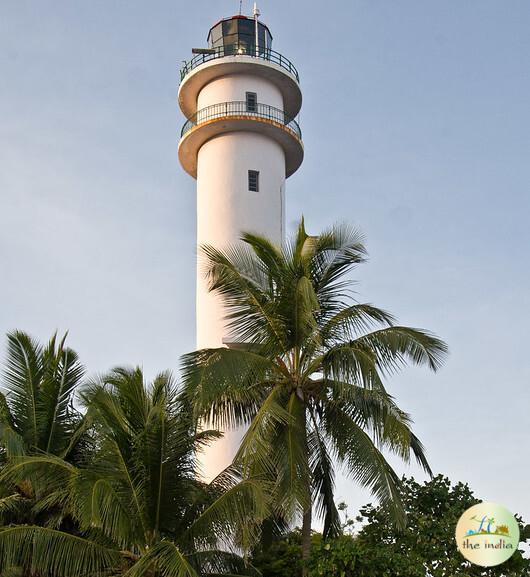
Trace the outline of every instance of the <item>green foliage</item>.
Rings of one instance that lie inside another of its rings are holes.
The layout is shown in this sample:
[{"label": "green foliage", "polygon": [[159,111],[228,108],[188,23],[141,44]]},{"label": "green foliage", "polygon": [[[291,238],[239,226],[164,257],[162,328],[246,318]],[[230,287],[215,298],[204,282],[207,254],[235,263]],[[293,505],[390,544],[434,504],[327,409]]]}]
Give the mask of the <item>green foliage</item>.
[{"label": "green foliage", "polygon": [[[310,562],[310,577],[361,577],[362,573],[359,571],[359,567],[363,562],[363,547],[350,535],[342,535],[334,539],[321,541],[319,547],[313,549],[312,556]],[[385,577],[382,573],[380,577]]]},{"label": "green foliage", "polygon": [[76,451],[84,439],[83,434],[86,430],[83,418],[74,406],[74,395],[84,375],[84,368],[79,361],[77,353],[65,345],[66,335],[59,341],[55,334],[46,345],[42,346],[28,335],[20,331],[13,331],[7,335],[8,343],[7,357],[3,374],[2,393],[0,393],[0,446],[4,456],[13,456],[44,451],[70,460],[75,459]]},{"label": "green foliage", "polygon": [[429,472],[422,445],[411,430],[411,419],[396,404],[383,385],[383,377],[407,364],[424,365],[436,371],[448,350],[445,343],[426,331],[396,325],[390,314],[369,304],[354,303],[350,298],[348,274],[365,259],[366,252],[359,233],[345,226],[337,226],[317,236],[308,236],[302,219],[297,234],[283,247],[274,246],[268,239],[247,233],[242,236],[243,243],[223,251],[210,246],[204,247],[211,290],[224,299],[231,342],[239,343],[238,347],[201,350],[184,357],[183,376],[187,395],[196,417],[221,428],[232,428],[250,424],[235,459],[243,474],[268,479],[275,488],[276,515],[290,521],[304,515],[305,551],[310,547],[307,540],[312,504],[323,522],[325,536],[339,534],[339,515],[334,503],[335,464],[342,466],[354,481],[371,490],[397,524],[404,525],[404,513],[399,497],[399,479],[383,455],[383,451],[393,452],[406,461],[414,457]]},{"label": "green foliage", "polygon": [[[249,477],[242,481],[237,469],[227,469],[208,486],[196,479],[195,454],[204,444],[220,435],[217,431],[197,431],[192,412],[178,391],[171,375],[163,372],[150,383],[146,383],[141,369],[118,368],[81,388],[81,399],[86,411],[84,416],[73,407],[73,395],[83,372],[74,353],[53,339],[44,349],[22,332],[9,335],[8,360],[0,415],[4,463],[0,471],[0,487],[12,489],[0,501],[0,511],[11,523],[0,527],[0,574],[47,577],[126,575],[130,577],[191,577],[224,575],[250,575],[254,572],[242,558],[226,549],[229,545],[245,550],[255,539],[257,528],[270,513],[267,485]],[[81,443],[86,435],[90,442]]]},{"label": "green foliage", "polygon": [[281,538],[275,540],[268,548],[259,548],[254,551],[252,558],[252,564],[262,573],[263,577],[301,577],[302,573],[301,546],[302,539],[300,530],[296,530],[285,535]]},{"label": "green foliage", "polygon": [[[408,521],[405,531],[397,531],[388,522],[385,511],[380,507],[368,506],[362,509],[358,521],[363,527],[356,536],[346,535],[335,540],[324,541],[314,553],[311,562],[311,577],[489,577],[524,577],[530,574],[530,561],[522,557],[521,552],[516,552],[510,560],[500,566],[486,569],[470,565],[457,550],[454,534],[457,521],[466,509],[479,502],[467,485],[458,482],[454,487],[446,477],[438,476],[422,485],[411,479],[404,479],[401,490]],[[522,541],[530,538],[529,526],[525,529],[519,517]]]},{"label": "green foliage", "polygon": [[[0,464],[25,456],[41,454],[57,456],[71,463],[79,462],[90,452],[92,444],[88,431],[89,421],[74,406],[75,395],[84,375],[84,368],[79,361],[77,353],[65,345],[66,335],[60,341],[55,334],[44,347],[24,332],[14,331],[7,335],[7,355],[2,377],[2,391],[0,395]],[[0,479],[0,521],[4,523],[19,522],[57,525],[64,521],[64,515],[55,502],[48,501],[45,507],[43,498],[46,490],[37,494],[35,485],[27,478],[16,480],[3,475]]]},{"label": "green foliage", "polygon": [[[312,534],[313,547],[308,566],[310,577],[530,577],[530,560],[522,556],[521,551],[516,552],[510,560],[500,566],[486,569],[467,563],[456,548],[454,533],[458,518],[470,507],[479,502],[467,485],[460,483],[452,486],[449,480],[440,475],[422,485],[411,479],[404,479],[401,490],[408,517],[408,524],[405,530],[399,531],[388,522],[387,514],[382,507],[365,506],[356,520],[360,530],[354,534],[352,520],[348,518],[344,505],[337,506],[346,516],[342,524],[343,534],[332,539],[322,539],[320,534]],[[262,573],[263,577],[298,577],[302,575],[300,531],[294,531],[277,540],[268,548],[256,549],[251,561]],[[520,524],[521,542],[528,542],[530,538],[530,526],[525,526],[521,518],[516,516]]]}]

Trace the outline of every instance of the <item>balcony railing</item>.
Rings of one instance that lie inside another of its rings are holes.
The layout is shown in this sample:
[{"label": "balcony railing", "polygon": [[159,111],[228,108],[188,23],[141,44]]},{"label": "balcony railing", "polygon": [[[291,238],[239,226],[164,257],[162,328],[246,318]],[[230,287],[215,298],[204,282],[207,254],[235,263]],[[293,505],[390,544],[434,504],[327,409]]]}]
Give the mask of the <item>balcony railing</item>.
[{"label": "balcony railing", "polygon": [[293,133],[300,139],[302,138],[301,129],[296,121],[286,116],[284,111],[269,105],[260,103],[251,106],[245,101],[232,101],[212,105],[204,108],[196,112],[184,125],[181,131],[181,138],[196,126],[218,118],[235,117],[256,117],[271,121],[282,125]]},{"label": "balcony railing", "polygon": [[266,49],[260,46],[257,51],[254,45],[238,44],[240,45],[232,45],[216,47],[215,52],[208,54],[199,54],[183,65],[180,72],[181,82],[185,76],[198,66],[208,61],[229,56],[249,56],[259,58],[278,65],[293,75],[299,83],[299,77],[298,72],[294,66],[287,58],[271,49]]}]

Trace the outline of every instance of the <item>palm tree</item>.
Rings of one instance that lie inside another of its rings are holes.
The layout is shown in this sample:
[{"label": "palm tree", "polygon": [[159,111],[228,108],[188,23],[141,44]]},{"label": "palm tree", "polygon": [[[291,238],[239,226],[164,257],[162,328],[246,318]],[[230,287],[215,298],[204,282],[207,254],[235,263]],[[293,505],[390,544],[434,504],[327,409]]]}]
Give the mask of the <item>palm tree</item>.
[{"label": "palm tree", "polygon": [[250,538],[254,525],[268,513],[266,496],[261,485],[251,479],[240,482],[234,471],[227,471],[208,486],[195,479],[195,452],[204,443],[220,435],[214,431],[193,432],[191,412],[178,396],[171,374],[159,374],[150,386],[146,386],[141,369],[118,369],[85,387],[82,397],[94,424],[97,449],[86,461],[76,466],[62,459],[46,454],[14,458],[1,476],[11,483],[31,478],[39,507],[60,506],[76,524],[66,531],[52,526],[18,525],[0,529],[0,572],[20,567],[26,575],[69,577],[73,575],[145,577],[191,577],[248,572],[242,559],[232,551],[219,548],[220,539],[226,546],[229,536],[238,535],[238,545],[244,547]]},{"label": "palm tree", "polygon": [[[30,455],[43,452],[60,457],[74,463],[85,453],[89,445],[88,422],[74,406],[74,395],[84,375],[84,369],[79,360],[77,353],[65,345],[66,334],[60,341],[55,334],[44,347],[24,332],[14,331],[7,335],[8,346],[2,386],[4,392],[0,392],[0,462],[5,463],[8,459],[23,455]],[[4,522],[15,521],[34,516],[31,512],[34,498],[33,486],[26,481],[14,486],[1,484],[0,515]]]},{"label": "palm tree", "polygon": [[186,355],[183,360],[183,380],[197,419],[207,421],[221,429],[249,426],[234,460],[246,475],[275,479],[277,516],[302,515],[303,558],[309,557],[313,505],[324,522],[324,534],[328,536],[339,531],[340,521],[334,502],[334,461],[339,462],[356,482],[370,489],[392,513],[395,521],[404,523],[404,514],[398,493],[399,480],[381,452],[384,448],[408,461],[412,452],[425,470],[430,471],[421,443],[411,431],[409,416],[399,409],[383,385],[383,377],[393,373],[407,362],[437,370],[448,348],[442,341],[426,331],[397,325],[390,314],[369,304],[352,302],[347,274],[365,259],[366,252],[359,233],[344,226],[336,226],[318,236],[308,236],[302,219],[295,237],[281,249],[263,237],[248,233],[243,235],[242,243],[223,251],[210,246],[203,247],[211,290],[222,298],[226,308],[227,340],[237,344],[231,348],[205,349]]},{"label": "palm tree", "polygon": [[18,330],[7,334],[8,346],[6,364],[3,372],[4,382],[0,396],[0,445],[8,457],[42,451],[66,458],[73,458],[84,429],[79,426],[83,424],[83,418],[74,406],[73,401],[76,389],[80,384],[85,372],[76,352],[65,346],[66,334],[60,341],[55,334],[44,347],[25,333]]}]

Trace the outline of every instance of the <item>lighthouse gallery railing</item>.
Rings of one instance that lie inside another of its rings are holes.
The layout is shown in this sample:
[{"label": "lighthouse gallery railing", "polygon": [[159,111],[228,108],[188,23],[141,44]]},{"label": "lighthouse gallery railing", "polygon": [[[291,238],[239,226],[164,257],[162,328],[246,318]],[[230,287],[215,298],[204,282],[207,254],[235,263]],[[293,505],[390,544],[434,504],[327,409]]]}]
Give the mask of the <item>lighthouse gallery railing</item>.
[{"label": "lighthouse gallery railing", "polygon": [[257,117],[281,124],[292,132],[300,139],[302,138],[301,129],[296,121],[286,116],[284,111],[269,105],[260,103],[256,103],[250,107],[246,101],[232,101],[212,105],[199,110],[185,123],[181,131],[181,138],[196,126],[218,118],[222,118],[234,116],[241,117]]},{"label": "lighthouse gallery railing", "polygon": [[281,54],[271,49],[265,49],[260,47],[257,52],[254,45],[238,44],[240,45],[232,45],[216,47],[215,52],[206,54],[197,54],[191,61],[185,62],[181,68],[180,73],[181,80],[196,67],[208,61],[229,56],[249,56],[259,58],[273,63],[278,65],[293,75],[299,83],[299,76],[298,72],[290,60]]}]

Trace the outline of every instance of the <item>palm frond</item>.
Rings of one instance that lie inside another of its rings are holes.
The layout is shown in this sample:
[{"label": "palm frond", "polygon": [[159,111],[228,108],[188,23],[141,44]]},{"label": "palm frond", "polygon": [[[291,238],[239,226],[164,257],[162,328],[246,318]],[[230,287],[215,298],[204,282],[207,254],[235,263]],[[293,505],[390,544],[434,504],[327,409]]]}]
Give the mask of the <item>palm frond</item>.
[{"label": "palm frond", "polygon": [[43,372],[42,359],[42,347],[28,335],[20,331],[14,331],[7,334],[8,346],[6,364],[3,375],[6,389],[9,395],[8,401],[13,419],[18,430],[22,431],[26,442],[31,446],[38,446],[39,439],[38,434],[39,425],[37,419],[38,391]]},{"label": "palm frond", "polygon": [[186,557],[175,544],[168,541],[161,541],[155,545],[132,566],[124,575],[124,577],[142,577],[154,573],[162,577],[200,577],[199,574]]},{"label": "palm frond", "polygon": [[89,471],[80,471],[69,487],[68,498],[68,509],[79,524],[82,531],[89,532],[94,529],[98,530],[121,548],[125,548],[131,543],[142,542],[144,535],[135,510],[131,511],[130,502],[126,501],[129,492],[120,491],[120,485],[114,485],[111,481]]},{"label": "palm frond", "polygon": [[249,424],[256,413],[267,391],[258,385],[278,374],[276,365],[266,358],[250,351],[222,348],[217,349],[206,349],[185,355],[182,359],[182,377],[188,401],[192,403],[197,418],[205,418],[214,428],[233,428]]},{"label": "palm frond", "polygon": [[397,406],[392,396],[388,394],[381,381],[370,389],[347,383],[322,379],[314,381],[316,385],[329,390],[329,398],[327,402],[338,407],[343,411],[357,424],[374,437],[377,446],[388,449],[408,463],[412,452],[418,462],[428,474],[432,473],[427,461],[423,445],[411,430],[412,421],[409,415]]},{"label": "palm frond", "polygon": [[2,470],[0,474],[0,481],[13,485],[20,485],[28,481],[30,481],[33,490],[38,498],[49,492],[65,487],[76,473],[76,468],[67,462],[52,455],[42,454],[35,456],[25,456],[12,458],[9,462]]},{"label": "palm frond", "polygon": [[349,344],[353,347],[366,347],[375,354],[377,366],[383,371],[391,373],[405,365],[407,361],[417,365],[426,365],[433,371],[439,369],[448,352],[448,347],[444,342],[428,331],[402,326],[391,326],[373,332],[358,338]]},{"label": "palm frond", "polygon": [[[255,265],[249,268],[256,271],[255,266],[256,256],[261,265],[257,270],[259,271],[259,276],[251,277],[257,280],[266,279],[267,283],[262,284],[263,288],[271,288],[270,282],[278,283],[281,279],[285,271],[285,259],[281,249],[265,237],[250,233],[243,233],[242,237],[242,241],[248,245],[251,250],[246,251],[246,258],[244,262],[251,262]],[[246,271],[240,267],[242,263],[239,261],[234,263],[238,270]]]},{"label": "palm frond", "polygon": [[21,567],[8,567],[1,572],[0,577],[26,577],[24,573],[24,569]]},{"label": "palm frond", "polygon": [[36,404],[38,428],[39,448],[49,453],[59,454],[63,449],[66,441],[75,430],[80,417],[73,406],[73,394],[80,384],[85,372],[76,352],[65,346],[66,334],[57,345],[55,336],[42,351],[42,358],[43,370]]},{"label": "palm frond", "polygon": [[290,422],[284,426],[278,427],[274,441],[274,449],[276,454],[277,470],[277,489],[278,509],[288,518],[298,514],[303,514],[311,505],[310,482],[310,474],[308,458],[306,419],[306,407],[295,391],[289,397],[286,408],[290,418]]},{"label": "palm frond", "polygon": [[242,480],[236,468],[229,467],[218,475],[210,484],[211,489],[219,495],[197,518],[190,527],[190,536],[199,544],[207,544],[211,545],[222,544],[226,545],[235,541],[239,549],[248,550],[256,541],[261,523],[271,513],[270,489],[269,484],[262,478],[247,477]]},{"label": "palm frond", "polygon": [[378,373],[377,358],[373,351],[365,344],[353,341],[354,344],[350,343],[340,343],[330,347],[321,355],[314,358],[306,373],[321,373],[325,380],[351,383],[355,383],[365,388],[370,389],[379,384],[381,379]]},{"label": "palm frond", "polygon": [[251,343],[267,343],[280,348],[285,345],[285,328],[282,323],[282,319],[276,315],[271,307],[270,295],[275,289],[276,282],[264,268],[263,262],[250,253],[248,247],[240,244],[229,248],[225,253],[210,246],[203,246],[202,250],[208,261],[206,274],[210,280],[210,290],[221,297],[226,309],[227,330],[234,342]]},{"label": "palm frond", "polygon": [[369,489],[388,512],[389,516],[398,527],[405,527],[406,517],[399,490],[400,482],[399,478],[365,431],[353,422],[351,418],[337,407],[327,405],[323,412],[323,427],[336,456],[340,464],[344,465],[348,476],[365,488]]},{"label": "palm frond", "polygon": [[278,457],[274,443],[278,428],[294,425],[294,417],[284,405],[286,401],[286,395],[282,388],[277,386],[272,390],[259,409],[253,419],[241,442],[238,450],[234,458],[234,463],[241,466],[244,471],[252,471],[274,475],[276,470]]},{"label": "palm frond", "polygon": [[312,479],[313,502],[318,516],[324,521],[323,532],[324,539],[336,536],[341,533],[341,526],[339,514],[334,500],[335,478],[332,458],[329,452],[325,438],[320,433],[318,423],[313,411],[309,411],[311,418],[311,427],[308,436],[309,460],[309,466],[311,471]]},{"label": "palm frond", "polygon": [[5,396],[3,393],[0,393],[0,443],[8,457],[15,456],[19,456],[24,454],[24,440],[21,434],[16,429],[16,425]]},{"label": "palm frond", "polygon": [[348,340],[353,340],[367,331],[382,325],[390,326],[394,324],[395,318],[388,312],[369,304],[363,304],[359,303],[341,308],[336,312],[332,309],[333,314],[321,320],[320,334],[323,342],[333,345]]},{"label": "palm frond", "polygon": [[68,445],[72,452],[83,439],[83,435],[76,435],[74,444],[72,438],[82,418],[73,404],[74,393],[85,373],[76,353],[65,346],[66,334],[59,342],[55,334],[44,347],[40,345],[28,335],[19,330],[8,334],[8,351],[4,376],[4,386],[5,394],[0,403],[0,439],[10,454],[19,455],[25,452],[45,451],[54,454],[63,454]]},{"label": "palm frond", "polygon": [[31,500],[16,492],[0,498],[0,519],[3,524],[8,524],[24,517],[25,513],[31,508]]},{"label": "palm frond", "polygon": [[194,565],[200,568],[200,574],[205,577],[262,577],[260,572],[241,557],[236,554],[218,549],[204,550],[198,551],[191,556],[194,562]]},{"label": "palm frond", "polygon": [[[417,460],[427,472],[431,473],[422,445],[410,429],[410,417],[398,408],[391,396],[385,390],[376,368],[369,363],[355,365],[357,358],[370,358],[370,350],[365,341],[361,343],[361,355],[358,355],[359,340],[335,347],[328,352],[324,364],[327,374],[342,374],[355,382],[361,382],[363,387],[336,379],[324,379],[316,382],[322,384],[326,383],[331,386],[331,397],[336,402],[343,403],[343,407],[355,422],[371,431],[380,445],[389,448],[408,463],[411,449]],[[356,377],[356,374],[363,375],[368,371],[368,378]],[[372,339],[376,340],[375,336],[383,331],[377,331]],[[385,334],[388,329],[382,329]]]},{"label": "palm frond", "polygon": [[23,567],[25,571],[51,577],[70,577],[74,575],[89,575],[93,577],[107,577],[119,566],[120,558],[119,552],[107,548],[83,538],[49,528],[34,526],[14,526],[0,529],[0,571],[16,566]]},{"label": "palm frond", "polygon": [[349,285],[349,281],[338,281],[343,278],[356,266],[365,261],[367,253],[365,248],[363,235],[356,229],[346,224],[336,224],[330,229],[320,234],[317,238],[314,256],[311,263],[312,277],[316,291],[322,301],[339,300],[343,295],[343,289]]}]

